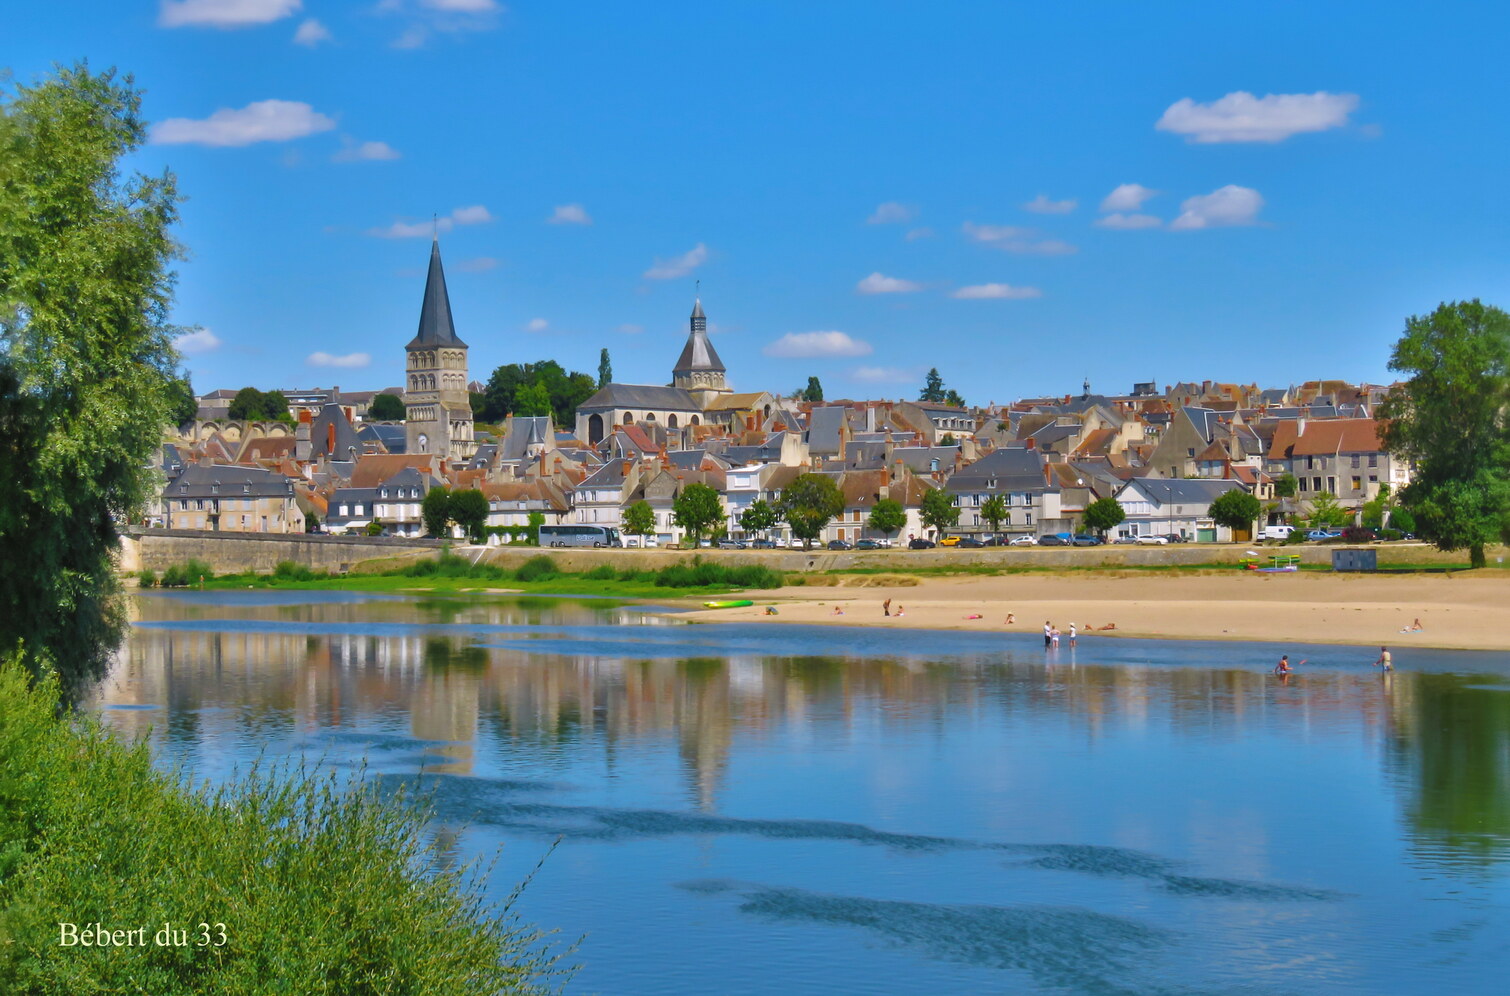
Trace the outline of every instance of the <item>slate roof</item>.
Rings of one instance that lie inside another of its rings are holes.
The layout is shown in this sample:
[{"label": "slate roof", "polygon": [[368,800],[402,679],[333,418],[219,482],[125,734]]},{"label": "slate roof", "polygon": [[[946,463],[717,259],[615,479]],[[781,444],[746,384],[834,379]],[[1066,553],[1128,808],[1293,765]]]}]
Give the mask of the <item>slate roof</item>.
[{"label": "slate roof", "polygon": [[700,330],[694,330],[690,334],[673,370],[674,375],[695,371],[715,371],[724,372],[726,369],[708,337],[707,332]]},{"label": "slate roof", "polygon": [[578,406],[578,411],[600,409],[648,409],[697,413],[703,410],[687,391],[682,388],[611,383],[599,390]]},{"label": "slate roof", "polygon": [[1230,479],[1173,479],[1144,477],[1128,480],[1126,487],[1135,486],[1156,505],[1180,504],[1208,504],[1224,493],[1242,487],[1241,482]]},{"label": "slate roof", "polygon": [[407,445],[405,425],[401,424],[381,424],[365,423],[357,429],[358,438],[365,442],[369,441],[381,444],[388,454],[405,454]]},{"label": "slate roof", "polygon": [[406,345],[407,350],[430,346],[467,347],[456,334],[437,240],[433,240],[417,335]]},{"label": "slate roof", "polygon": [[846,409],[842,407],[826,406],[812,409],[808,434],[809,449],[812,453],[819,454],[838,453],[840,440],[840,429],[845,425]]},{"label": "slate roof", "polygon": [[1047,486],[1042,470],[1043,460],[1040,451],[1017,447],[1002,447],[953,473],[947,487],[951,493],[998,492],[1023,492],[1041,490]]},{"label": "slate roof", "polygon": [[164,490],[164,498],[195,497],[288,497],[292,495],[292,481],[283,474],[256,468],[227,465],[206,465],[188,465]]}]

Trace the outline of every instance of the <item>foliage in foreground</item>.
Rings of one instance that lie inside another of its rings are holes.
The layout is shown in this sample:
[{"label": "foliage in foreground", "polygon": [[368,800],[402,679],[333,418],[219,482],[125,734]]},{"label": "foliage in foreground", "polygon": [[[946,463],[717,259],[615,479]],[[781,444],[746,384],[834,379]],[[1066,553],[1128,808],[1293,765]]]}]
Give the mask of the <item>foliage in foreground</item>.
[{"label": "foliage in foreground", "polygon": [[[46,996],[87,993],[252,993],[273,991],[336,995],[540,993],[565,974],[542,946],[546,936],[520,923],[513,912],[485,907],[473,869],[443,868],[438,844],[424,835],[426,814],[406,800],[299,771],[253,774],[224,788],[187,788],[152,767],[145,742],[127,745],[91,721],[73,726],[54,719],[55,683],[30,690],[22,673],[0,666],[0,991]],[[145,947],[59,947],[59,922],[96,923],[115,928],[144,928]],[[166,922],[187,933],[187,945],[157,946],[154,937]]]},{"label": "foliage in foreground", "polygon": [[16,657],[34,677],[56,674],[69,700],[103,671],[124,624],[113,560],[119,541],[117,523],[138,516],[149,488],[149,460],[171,418],[176,386],[169,314],[172,286],[169,262],[179,252],[168,231],[177,214],[174,176],[121,175],[118,164],[147,140],[138,91],[131,82],[80,64],[34,86],[16,86],[11,100],[0,99],[0,541],[5,569],[0,572],[0,657]]}]

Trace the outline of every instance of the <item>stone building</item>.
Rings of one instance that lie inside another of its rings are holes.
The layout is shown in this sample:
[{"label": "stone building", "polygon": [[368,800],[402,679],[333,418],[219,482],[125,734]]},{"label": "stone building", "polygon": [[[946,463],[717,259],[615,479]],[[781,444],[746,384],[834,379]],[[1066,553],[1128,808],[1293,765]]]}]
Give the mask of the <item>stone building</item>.
[{"label": "stone building", "polygon": [[406,445],[408,454],[433,453],[452,460],[468,460],[476,450],[468,385],[467,346],[456,334],[437,240],[433,241],[418,331],[406,347],[406,378],[403,400],[406,406]]}]

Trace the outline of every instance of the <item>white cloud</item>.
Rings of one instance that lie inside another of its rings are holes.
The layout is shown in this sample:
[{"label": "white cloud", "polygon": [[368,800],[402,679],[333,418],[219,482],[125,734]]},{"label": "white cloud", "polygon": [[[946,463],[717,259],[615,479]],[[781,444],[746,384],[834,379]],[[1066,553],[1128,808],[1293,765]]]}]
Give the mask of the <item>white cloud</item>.
[{"label": "white cloud", "polygon": [[337,125],[333,119],[316,111],[307,103],[278,100],[266,100],[252,103],[239,110],[224,108],[217,110],[206,119],[171,118],[161,122],[152,129],[152,141],[157,144],[199,144],[218,147],[237,147],[265,141],[286,141],[333,129]]},{"label": "white cloud", "polygon": [[476,205],[454,209],[450,215],[437,218],[430,221],[409,222],[395,221],[390,226],[367,229],[366,235],[384,238],[416,238],[450,231],[457,226],[489,222],[494,219],[484,205]]},{"label": "white cloud", "polygon": [[921,227],[910,230],[906,233],[905,240],[909,242],[925,238],[930,238],[935,234],[932,228],[926,227]]},{"label": "white cloud", "polygon": [[679,256],[668,259],[657,258],[655,264],[642,275],[647,279],[660,280],[673,279],[685,276],[705,262],[708,256],[708,250],[704,244],[700,243],[691,250]]},{"label": "white cloud", "polygon": [[644,331],[643,325],[632,323],[624,323],[617,327],[617,332],[628,334],[638,334]]},{"label": "white cloud", "polygon": [[428,39],[428,31],[421,25],[412,25],[404,30],[391,44],[392,48],[404,50],[421,48]]},{"label": "white cloud", "polygon": [[308,365],[320,367],[353,368],[360,368],[368,366],[371,361],[370,354],[363,352],[358,352],[342,355],[334,355],[322,351],[310,354],[306,360]]},{"label": "white cloud", "polygon": [[869,343],[853,338],[841,331],[816,331],[801,333],[788,333],[764,347],[763,351],[767,356],[787,358],[849,357],[868,355],[873,351]]},{"label": "white cloud", "polygon": [[541,332],[546,330],[549,326],[549,322],[542,318],[534,318],[527,323],[525,327],[527,331],[534,332]]},{"label": "white cloud", "polygon": [[493,0],[421,0],[421,6],[437,11],[461,13],[489,13],[499,10],[499,5]]},{"label": "white cloud", "polygon": [[1077,206],[1077,201],[1073,199],[1068,199],[1060,201],[1053,201],[1044,194],[1040,193],[1033,200],[1022,205],[1024,209],[1034,213],[1053,214],[1071,213]]},{"label": "white cloud", "polygon": [[472,273],[486,272],[496,268],[500,264],[497,259],[490,257],[480,257],[462,261],[456,265],[456,269],[461,272]]},{"label": "white cloud", "polygon": [[1192,196],[1181,203],[1182,213],[1170,223],[1171,230],[1193,230],[1215,227],[1243,226],[1257,224],[1256,218],[1265,201],[1256,190],[1234,185],[1227,185],[1209,194]]},{"label": "white cloud", "polygon": [[885,276],[877,271],[857,283],[856,289],[859,293],[868,294],[907,293],[921,291],[924,287],[919,283],[903,279]]},{"label": "white cloud", "polygon": [[1348,116],[1360,105],[1356,94],[1334,94],[1323,91],[1310,94],[1270,94],[1260,98],[1243,91],[1236,91],[1206,105],[1185,97],[1167,108],[1156,124],[1156,129],[1184,135],[1193,143],[1254,142],[1278,142],[1296,134],[1322,131],[1346,125]]},{"label": "white cloud", "polygon": [[917,213],[917,208],[893,201],[881,203],[867,220],[867,224],[880,224],[903,223],[911,220]]},{"label": "white cloud", "polygon": [[961,228],[968,237],[997,249],[1018,254],[1043,255],[1063,255],[1078,252],[1077,247],[1062,240],[1042,237],[1036,229],[1013,226],[982,225],[966,222]]},{"label": "white cloud", "polygon": [[396,160],[401,158],[401,154],[385,142],[379,141],[357,142],[349,137],[342,136],[343,148],[331,156],[332,161],[340,163]]},{"label": "white cloud", "polygon": [[467,225],[491,222],[493,217],[485,206],[479,205],[455,208],[450,216],[457,225]]},{"label": "white cloud", "polygon": [[291,15],[301,8],[301,0],[177,0],[165,0],[160,6],[158,23],[164,27],[203,26],[230,28],[269,23]]},{"label": "white cloud", "polygon": [[849,377],[853,380],[867,383],[890,382],[909,382],[915,378],[915,372],[898,368],[894,368],[874,366],[861,366],[851,372]]},{"label": "white cloud", "polygon": [[1135,183],[1119,185],[1103,199],[1100,205],[1101,212],[1135,212],[1141,210],[1143,203],[1159,192]]},{"label": "white cloud", "polygon": [[561,224],[592,225],[592,220],[581,204],[558,205],[554,209],[553,215],[547,220],[549,224]]},{"label": "white cloud", "polygon": [[976,300],[1015,299],[1026,299],[1042,297],[1042,293],[1038,288],[1027,286],[1017,286],[1001,283],[986,283],[988,284],[965,286],[955,291],[951,296],[957,299]]},{"label": "white cloud", "polygon": [[1010,240],[1021,240],[1037,235],[1035,229],[1012,226],[978,225],[967,221],[962,227],[963,231],[974,240],[984,242],[996,242]]},{"label": "white cloud", "polygon": [[1126,213],[1116,212],[1099,219],[1094,223],[1098,227],[1119,230],[1132,230],[1159,227],[1162,223],[1162,219],[1151,215],[1139,213]]},{"label": "white cloud", "polygon": [[332,36],[328,29],[317,19],[309,18],[300,24],[293,38],[293,43],[313,48],[317,46],[320,42],[332,40]]},{"label": "white cloud", "polygon": [[174,343],[179,352],[186,354],[197,354],[211,351],[220,346],[222,341],[209,329],[200,327],[180,335]]},{"label": "white cloud", "polygon": [[375,9],[377,13],[396,15],[404,19],[405,25],[399,36],[390,43],[395,49],[415,49],[423,47],[434,34],[473,32],[489,30],[496,26],[504,7],[495,0],[380,0]]}]

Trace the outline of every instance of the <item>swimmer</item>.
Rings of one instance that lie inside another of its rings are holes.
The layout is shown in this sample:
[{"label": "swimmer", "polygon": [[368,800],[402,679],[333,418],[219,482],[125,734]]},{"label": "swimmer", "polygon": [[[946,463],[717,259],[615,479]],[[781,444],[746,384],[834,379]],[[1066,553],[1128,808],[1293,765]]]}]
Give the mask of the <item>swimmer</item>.
[{"label": "swimmer", "polygon": [[1373,664],[1373,666],[1382,666],[1383,672],[1390,672],[1392,669],[1392,656],[1387,647],[1381,646],[1381,653],[1379,657]]},{"label": "swimmer", "polygon": [[1075,624],[1071,621],[1069,629],[1069,644],[1072,648],[1076,646],[1077,633],[1077,629]]}]

